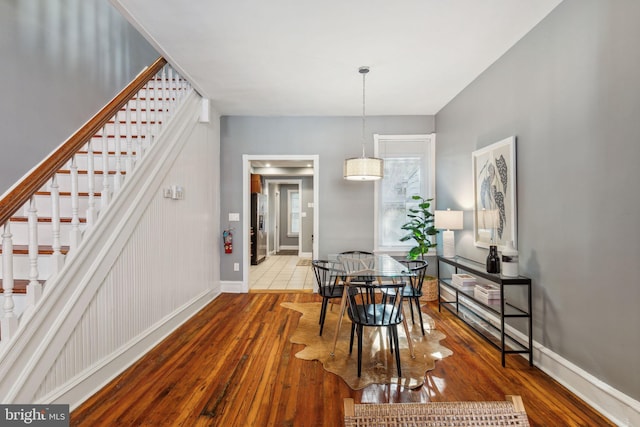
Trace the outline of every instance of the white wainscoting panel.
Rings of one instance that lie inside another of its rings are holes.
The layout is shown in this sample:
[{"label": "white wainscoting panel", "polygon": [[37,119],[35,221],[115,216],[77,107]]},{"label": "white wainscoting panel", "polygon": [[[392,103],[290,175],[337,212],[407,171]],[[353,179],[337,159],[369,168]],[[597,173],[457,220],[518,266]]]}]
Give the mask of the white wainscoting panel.
[{"label": "white wainscoting panel", "polygon": [[[68,403],[74,408],[129,366],[220,293],[219,266],[219,185],[219,142],[218,121],[199,123],[199,96],[193,92],[183,111],[177,113],[158,136],[155,143],[116,199],[100,214],[100,220],[82,242],[73,258],[47,286],[41,303],[24,325],[25,335],[0,349],[0,399],[5,403],[25,402],[38,403]],[[178,185],[184,188],[183,199],[165,198],[163,188]]]}]

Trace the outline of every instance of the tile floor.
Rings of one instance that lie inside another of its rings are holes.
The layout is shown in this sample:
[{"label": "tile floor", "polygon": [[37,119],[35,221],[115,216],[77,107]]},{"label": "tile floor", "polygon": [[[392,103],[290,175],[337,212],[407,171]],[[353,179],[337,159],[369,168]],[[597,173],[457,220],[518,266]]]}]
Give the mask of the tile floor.
[{"label": "tile floor", "polygon": [[266,290],[270,291],[285,290],[298,290],[313,291],[315,284],[315,278],[311,265],[305,266],[297,266],[298,261],[302,259],[297,256],[285,255],[271,255],[264,261],[257,265],[250,266],[249,279],[249,288],[253,291]]}]

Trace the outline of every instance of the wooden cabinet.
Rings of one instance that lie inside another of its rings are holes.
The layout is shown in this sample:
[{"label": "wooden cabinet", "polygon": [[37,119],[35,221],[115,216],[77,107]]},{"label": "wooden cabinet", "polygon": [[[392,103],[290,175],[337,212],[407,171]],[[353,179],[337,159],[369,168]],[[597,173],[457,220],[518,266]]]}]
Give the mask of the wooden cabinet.
[{"label": "wooden cabinet", "polygon": [[258,174],[251,174],[251,193],[262,193],[262,176]]}]

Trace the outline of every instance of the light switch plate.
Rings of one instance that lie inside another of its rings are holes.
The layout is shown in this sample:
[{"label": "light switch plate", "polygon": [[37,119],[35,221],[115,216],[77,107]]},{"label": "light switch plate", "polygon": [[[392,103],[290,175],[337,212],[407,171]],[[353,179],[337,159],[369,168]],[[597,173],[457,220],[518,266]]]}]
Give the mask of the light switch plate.
[{"label": "light switch plate", "polygon": [[238,213],[229,213],[228,220],[229,221],[240,221],[240,214]]}]

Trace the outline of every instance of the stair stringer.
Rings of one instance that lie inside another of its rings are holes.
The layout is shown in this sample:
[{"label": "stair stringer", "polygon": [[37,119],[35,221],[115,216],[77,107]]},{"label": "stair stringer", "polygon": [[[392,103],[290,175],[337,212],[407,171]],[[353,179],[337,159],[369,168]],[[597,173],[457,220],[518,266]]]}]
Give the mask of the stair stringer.
[{"label": "stair stringer", "polygon": [[[211,263],[220,253],[212,236],[219,235],[219,210],[210,184],[219,182],[219,135],[212,137],[205,124],[198,123],[200,97],[193,91],[164,128],[118,195],[102,213],[95,227],[86,234],[77,250],[69,255],[65,265],[58,275],[47,282],[42,299],[28,317],[23,319],[15,338],[0,345],[0,400],[4,403],[68,403],[74,408],[144,354],[212,300],[220,293],[219,266]],[[173,183],[184,184],[186,194],[184,200],[164,199],[162,189]]]}]

